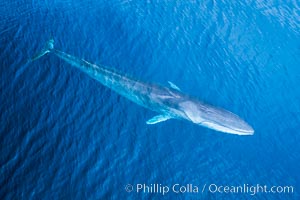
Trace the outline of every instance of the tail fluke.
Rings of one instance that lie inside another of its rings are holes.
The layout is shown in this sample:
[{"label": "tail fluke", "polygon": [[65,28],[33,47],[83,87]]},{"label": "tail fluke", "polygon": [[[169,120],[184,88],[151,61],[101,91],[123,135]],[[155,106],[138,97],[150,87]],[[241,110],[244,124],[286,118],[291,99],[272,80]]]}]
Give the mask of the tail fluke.
[{"label": "tail fluke", "polygon": [[54,40],[52,39],[50,39],[46,44],[44,48],[43,48],[41,52],[40,52],[30,59],[30,61],[34,61],[40,58],[50,52],[51,52],[51,51],[54,47]]}]

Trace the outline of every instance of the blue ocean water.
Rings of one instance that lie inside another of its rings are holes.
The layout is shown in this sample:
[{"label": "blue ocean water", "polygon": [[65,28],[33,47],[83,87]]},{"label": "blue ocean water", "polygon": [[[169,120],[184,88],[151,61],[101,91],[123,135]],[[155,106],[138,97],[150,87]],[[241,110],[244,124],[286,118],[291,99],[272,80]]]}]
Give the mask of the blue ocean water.
[{"label": "blue ocean water", "polygon": [[[0,160],[0,199],[204,199],[299,199],[300,170],[300,115],[300,3],[296,1],[211,1],[136,1],[120,0],[102,1],[88,0],[78,1],[74,0],[62,1],[0,1],[0,52],[1,68],[0,89],[1,93]],[[145,122],[156,114],[125,99],[53,55],[46,56],[35,62],[27,62],[52,36],[56,47],[70,54],[94,63],[111,66],[138,79],[165,85],[171,80],[183,91],[211,104],[230,110],[245,119],[255,130],[255,135],[244,137],[217,132],[188,122],[172,120],[149,126]],[[212,184],[230,186],[248,185],[293,186],[293,193],[228,193],[210,192],[207,187]],[[136,184],[171,186],[177,183],[183,185],[191,184],[200,188],[198,193],[162,193],[136,191]],[[126,184],[131,184],[134,190],[126,193]]]}]

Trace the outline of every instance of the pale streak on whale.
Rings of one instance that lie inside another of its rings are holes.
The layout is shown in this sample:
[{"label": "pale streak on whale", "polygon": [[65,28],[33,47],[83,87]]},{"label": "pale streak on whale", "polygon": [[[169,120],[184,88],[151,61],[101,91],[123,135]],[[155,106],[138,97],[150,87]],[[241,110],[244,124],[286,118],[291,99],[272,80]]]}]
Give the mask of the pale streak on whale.
[{"label": "pale streak on whale", "polygon": [[146,121],[147,124],[154,124],[174,118],[175,119],[181,119],[222,132],[240,135],[254,135],[254,129],[238,116],[226,110],[202,102],[181,92],[179,88],[174,83],[169,82],[171,88],[142,82],[136,79],[132,78],[106,67],[93,64],[58,50],[54,48],[54,40],[50,39],[42,51],[38,55],[31,59],[31,61],[35,60],[49,53],[52,53],[68,63],[84,72],[91,77],[117,93],[142,106],[160,114]]}]

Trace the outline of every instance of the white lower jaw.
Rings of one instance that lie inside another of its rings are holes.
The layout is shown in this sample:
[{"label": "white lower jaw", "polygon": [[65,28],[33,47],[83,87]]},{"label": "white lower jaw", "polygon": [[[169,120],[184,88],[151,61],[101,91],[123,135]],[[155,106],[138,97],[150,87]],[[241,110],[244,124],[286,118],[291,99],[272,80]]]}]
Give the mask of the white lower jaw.
[{"label": "white lower jaw", "polygon": [[212,129],[213,129],[217,131],[233,134],[240,135],[253,135],[254,133],[254,131],[250,129],[248,130],[239,130],[231,129],[227,127],[218,125],[218,124],[213,123],[209,122],[203,122],[198,124]]}]

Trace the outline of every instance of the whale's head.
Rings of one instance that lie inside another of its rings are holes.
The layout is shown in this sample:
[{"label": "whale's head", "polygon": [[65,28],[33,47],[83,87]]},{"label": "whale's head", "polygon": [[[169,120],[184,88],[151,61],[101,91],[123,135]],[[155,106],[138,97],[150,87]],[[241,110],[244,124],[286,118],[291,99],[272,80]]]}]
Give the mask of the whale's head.
[{"label": "whale's head", "polygon": [[253,135],[254,131],[252,127],[246,123],[246,122],[236,115],[226,110],[209,105],[203,103],[199,101],[185,101],[180,103],[180,107],[181,111],[185,114],[184,118],[196,124],[207,127],[213,129],[217,131],[233,134],[242,135]]}]

